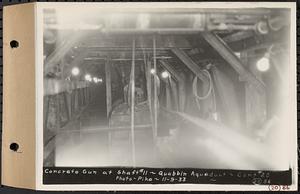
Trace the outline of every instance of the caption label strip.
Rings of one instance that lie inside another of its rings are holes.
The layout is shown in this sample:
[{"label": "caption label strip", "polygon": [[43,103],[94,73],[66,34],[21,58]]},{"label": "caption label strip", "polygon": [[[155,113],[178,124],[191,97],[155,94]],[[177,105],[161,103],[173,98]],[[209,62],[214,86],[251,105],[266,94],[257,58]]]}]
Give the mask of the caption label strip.
[{"label": "caption label strip", "polygon": [[263,171],[241,170],[227,170],[205,169],[179,168],[111,168],[83,168],[61,167],[43,167],[43,183],[46,184],[231,184],[254,185],[291,185],[292,181],[292,170],[290,169],[286,171]]}]

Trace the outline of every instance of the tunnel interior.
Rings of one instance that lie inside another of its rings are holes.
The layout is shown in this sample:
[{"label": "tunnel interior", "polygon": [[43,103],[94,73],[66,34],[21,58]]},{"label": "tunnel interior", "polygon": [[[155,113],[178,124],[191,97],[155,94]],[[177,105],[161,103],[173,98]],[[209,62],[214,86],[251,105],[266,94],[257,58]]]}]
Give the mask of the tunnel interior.
[{"label": "tunnel interior", "polygon": [[44,118],[44,166],[97,166],[177,167],[251,169],[273,169],[282,167],[282,161],[270,162],[269,158],[275,157],[277,153],[271,153],[270,149],[276,147],[283,132],[280,126],[284,104],[280,100],[286,95],[286,83],[289,64],[289,9],[261,9],[215,10],[168,13],[100,13],[96,10],[71,16],[71,11],[55,9],[44,9],[44,29],[43,33],[44,55],[44,98],[43,102]]}]

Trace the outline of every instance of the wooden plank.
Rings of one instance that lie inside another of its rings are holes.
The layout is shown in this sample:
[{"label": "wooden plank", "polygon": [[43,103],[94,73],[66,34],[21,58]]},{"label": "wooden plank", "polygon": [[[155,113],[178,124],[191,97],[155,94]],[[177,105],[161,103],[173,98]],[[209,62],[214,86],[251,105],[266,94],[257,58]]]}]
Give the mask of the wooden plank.
[{"label": "wooden plank", "polygon": [[170,85],[170,81],[169,79],[166,83],[166,88],[165,86],[166,92],[166,108],[168,109],[172,109],[171,93]]},{"label": "wooden plank", "polygon": [[265,89],[264,83],[260,80],[259,80],[250,72],[245,68],[240,60],[227,45],[227,44],[214,34],[210,32],[205,32],[201,34],[205,40],[224,58],[241,77],[244,80],[249,82],[255,86],[259,91],[259,92],[263,92]]},{"label": "wooden plank", "polygon": [[153,132],[154,130],[154,119],[152,101],[152,74],[150,73],[151,71],[151,64],[149,60],[147,59],[145,59],[145,64],[146,68],[145,66],[146,71],[145,71],[147,83],[147,97],[149,106],[150,116],[152,127]]},{"label": "wooden plank", "polygon": [[220,100],[220,104],[223,110],[221,117],[223,119],[220,119],[229,126],[237,130],[243,130],[241,123],[241,112],[240,107],[238,103],[238,98],[236,90],[234,83],[230,78],[229,76],[219,69],[217,67],[213,66],[211,70],[212,70],[216,94],[217,95],[219,96]]},{"label": "wooden plank", "polygon": [[[247,128],[251,130],[257,127],[257,123],[263,123],[265,122],[267,118],[265,113],[268,111],[267,108],[267,93],[266,93],[269,88],[264,92],[259,93],[253,85],[249,83],[245,83],[245,124]],[[249,51],[245,52],[241,52],[241,59],[248,68],[250,72],[254,74],[257,78],[258,79],[262,79],[262,75],[261,74],[257,69],[254,63],[256,62],[255,60],[251,60],[250,56],[254,54],[254,51]],[[277,103],[274,107],[278,106],[278,104]],[[272,97],[275,98],[275,96]]]},{"label": "wooden plank", "polygon": [[58,94],[54,96],[54,99],[55,103],[54,101],[55,111],[55,131],[59,131],[59,130],[61,126],[61,114],[60,99],[60,94]]},{"label": "wooden plank", "polygon": [[[179,109],[179,104],[178,95],[178,90],[175,82],[172,78],[170,82],[171,88],[172,98],[174,103],[173,106],[175,107],[172,109],[178,111]],[[179,97],[180,99],[181,97],[181,96]]]},{"label": "wooden plank", "polygon": [[178,83],[179,101],[178,100],[177,92],[177,88],[175,88],[174,83],[173,82],[173,87],[171,82],[171,85],[172,89],[175,93],[176,91],[175,99],[176,99],[175,101],[179,103],[179,107],[178,107],[180,111],[182,111],[184,110],[185,102],[185,79],[183,75],[175,71],[174,69],[168,62],[160,60],[161,65],[165,68],[174,76]]},{"label": "wooden plank", "polygon": [[44,108],[45,110],[44,123],[44,128],[47,128],[49,113],[50,102],[52,98],[52,96],[45,96],[44,99],[44,106],[45,104]]},{"label": "wooden plank", "polygon": [[71,117],[70,112],[69,104],[68,99],[68,94],[69,93],[65,92],[63,94],[64,99],[64,103],[67,115],[68,120],[70,120]]}]

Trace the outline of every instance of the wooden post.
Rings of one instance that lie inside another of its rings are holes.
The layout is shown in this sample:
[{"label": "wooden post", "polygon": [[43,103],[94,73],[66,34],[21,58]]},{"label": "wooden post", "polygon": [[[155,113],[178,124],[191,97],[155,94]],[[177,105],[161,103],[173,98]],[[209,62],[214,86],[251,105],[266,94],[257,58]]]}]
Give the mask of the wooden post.
[{"label": "wooden post", "polygon": [[45,108],[45,113],[44,124],[44,128],[47,128],[49,113],[50,104],[51,100],[51,95],[47,96],[46,97],[45,95],[44,100],[46,103],[43,104],[47,105],[43,108]]},{"label": "wooden post", "polygon": [[72,92],[73,98],[72,96],[73,102],[72,101],[73,105],[72,108],[73,108],[72,112],[73,116],[76,114],[77,104],[76,100],[77,102],[77,88],[76,90],[77,85],[75,81],[74,86],[74,88]]},{"label": "wooden post", "polygon": [[73,117],[75,109],[75,92],[77,92],[73,89],[72,88],[71,97],[71,117]]},{"label": "wooden post", "polygon": [[109,60],[107,60],[105,64],[105,68],[106,80],[106,96],[107,112],[107,116],[108,118],[111,110],[112,103],[111,86],[111,70],[109,62]]},{"label": "wooden post", "polygon": [[78,105],[79,111],[82,105],[82,102],[81,89],[79,88],[77,89],[78,95]]},{"label": "wooden post", "polygon": [[130,89],[131,93],[131,138],[132,154],[132,158],[134,168],[136,166],[135,151],[135,142],[134,125],[134,119],[135,113],[134,115],[135,99],[135,39],[133,39],[132,52],[132,58],[131,75],[130,83],[131,85]]},{"label": "wooden post", "polygon": [[67,115],[68,122],[71,118],[70,112],[69,105],[67,97],[67,93],[66,91],[63,93],[64,101],[65,108]]},{"label": "wooden post", "polygon": [[187,93],[186,95],[185,78],[183,82],[179,82],[178,84],[178,88],[179,102],[179,110],[183,112],[184,112],[186,103],[187,99],[186,101],[186,97]]},{"label": "wooden post", "polygon": [[156,39],[154,35],[153,37],[153,57],[154,73],[154,125],[153,136],[154,144],[156,144],[157,132],[157,125],[158,109],[158,104],[157,87],[157,68],[156,51]]},{"label": "wooden post", "polygon": [[82,98],[82,105],[84,108],[85,104],[85,88],[83,87],[81,88]]},{"label": "wooden post", "polygon": [[[109,128],[110,126],[110,120],[109,116],[111,111],[112,102],[111,85],[111,70],[109,60],[107,59],[105,64],[105,68],[106,88],[106,103],[107,113],[108,123]],[[108,132],[108,148],[110,154],[112,143],[112,132]]]},{"label": "wooden post", "polygon": [[153,113],[152,100],[152,74],[150,73],[151,69],[151,65],[149,60],[148,59],[144,60],[146,61],[146,68],[144,69],[146,69],[145,73],[146,71],[147,88],[147,95],[149,107],[150,116],[152,128],[153,132],[154,130],[154,120],[153,115],[154,117]]},{"label": "wooden post", "polygon": [[81,107],[85,106],[84,105],[84,99],[83,88],[80,88],[79,91],[80,91],[81,101]]},{"label": "wooden post", "polygon": [[61,120],[60,115],[61,114],[60,107],[60,94],[56,94],[54,98],[55,100],[55,131],[58,132],[60,128],[61,124]]}]

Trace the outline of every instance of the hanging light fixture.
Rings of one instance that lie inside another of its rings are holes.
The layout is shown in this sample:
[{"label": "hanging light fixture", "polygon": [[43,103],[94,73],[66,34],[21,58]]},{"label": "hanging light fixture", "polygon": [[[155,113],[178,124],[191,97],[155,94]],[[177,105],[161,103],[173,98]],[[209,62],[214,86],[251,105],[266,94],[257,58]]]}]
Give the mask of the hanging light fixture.
[{"label": "hanging light fixture", "polygon": [[262,58],[258,60],[256,64],[256,68],[261,72],[265,72],[269,70],[270,68],[270,56],[272,52],[273,44],[267,51]]},{"label": "hanging light fixture", "polygon": [[268,71],[270,67],[270,60],[268,55],[266,53],[266,55],[257,61],[256,66],[259,71],[264,72]]},{"label": "hanging light fixture", "polygon": [[93,77],[93,79],[94,83],[98,83],[98,78],[97,77]]},{"label": "hanging light fixture", "polygon": [[86,74],[85,76],[85,80],[88,81],[90,81],[91,83],[92,79],[90,74]]},{"label": "hanging light fixture", "polygon": [[71,71],[73,73],[71,74],[75,76],[79,75],[80,71],[78,67],[73,67]]},{"label": "hanging light fixture", "polygon": [[161,74],[161,77],[165,79],[169,77],[169,73],[167,71],[163,71]]},{"label": "hanging light fixture", "polygon": [[155,74],[155,69],[152,68],[150,71],[151,74]]}]

